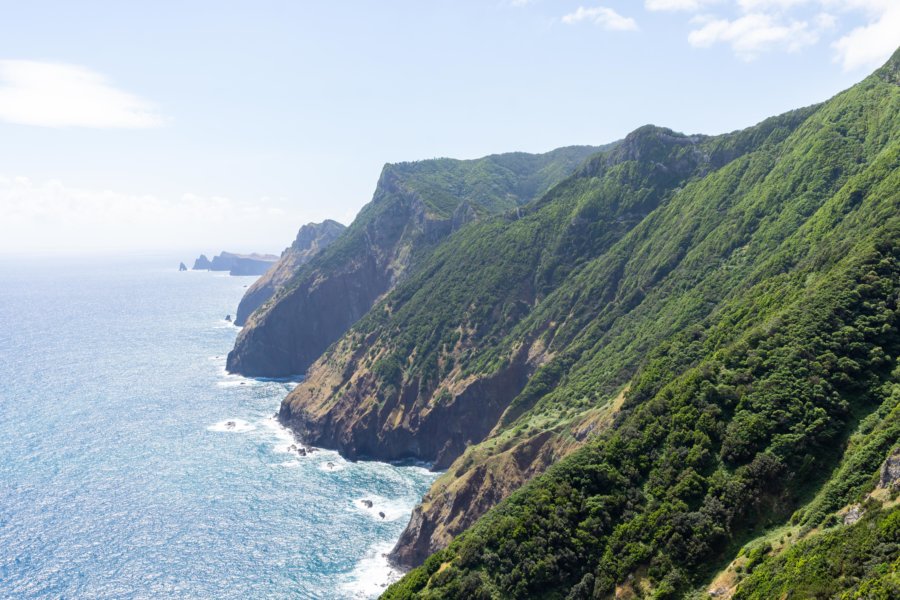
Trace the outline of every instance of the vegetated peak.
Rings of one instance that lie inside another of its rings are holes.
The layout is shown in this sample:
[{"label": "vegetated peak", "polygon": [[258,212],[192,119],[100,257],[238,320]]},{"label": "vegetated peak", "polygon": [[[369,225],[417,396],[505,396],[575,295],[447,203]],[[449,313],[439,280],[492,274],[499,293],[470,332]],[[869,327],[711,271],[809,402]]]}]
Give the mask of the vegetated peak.
[{"label": "vegetated peak", "polygon": [[875,72],[875,76],[879,77],[885,81],[896,85],[900,85],[900,48],[898,48],[883,66]]},{"label": "vegetated peak", "polygon": [[664,158],[673,146],[695,145],[709,137],[704,135],[687,135],[665,127],[647,124],[629,133],[623,141],[612,154],[617,154],[626,160],[654,160]]},{"label": "vegetated peak", "polygon": [[[554,184],[568,176],[590,156],[604,149],[604,147],[582,146],[569,146],[538,154],[515,152],[490,155],[474,159],[435,158],[410,162],[389,163],[384,166],[379,181],[378,190],[417,199],[429,214],[440,219],[452,218],[459,206],[466,204],[478,215],[495,214],[523,205],[540,196]],[[374,202],[386,196],[377,192]]]},{"label": "vegetated peak", "polygon": [[[507,369],[518,360],[538,365],[486,438],[465,448],[418,508],[392,557],[421,559],[423,550],[438,551],[386,592],[384,598],[525,597],[727,597],[755,567],[816,529],[837,531],[863,510],[877,516],[865,501],[879,468],[898,440],[897,285],[900,268],[900,112],[899,53],[872,77],[825,102],[772,117],[744,130],[695,139],[655,126],[642,127],[558,185],[509,228],[538,230],[540,235],[473,235],[465,250],[484,240],[480,254],[447,251],[437,277],[457,270],[477,284],[488,277],[507,285],[514,268],[499,271],[501,261],[530,275],[540,293],[519,295],[528,305],[475,313],[483,305],[498,306],[499,293],[473,303],[475,285],[457,285],[463,317],[442,325],[454,336],[436,341],[435,313],[449,314],[453,293],[422,293],[420,299],[441,298],[441,309],[427,312],[392,305],[385,331],[415,331],[399,319],[424,312],[418,340],[397,342],[399,366],[385,378],[402,382],[429,347],[452,349],[432,362],[438,374],[459,372],[465,378]],[[753,575],[756,584],[773,573],[786,575],[783,589],[751,587],[734,598],[769,598],[789,594],[804,562],[811,585],[796,594],[838,597],[895,597],[861,578],[894,574],[899,548],[896,526],[876,540],[865,521],[856,542],[825,541],[811,557],[805,547]],[[423,416],[454,405],[452,380],[435,389],[448,390],[402,421],[390,406],[371,402],[387,423],[421,424]],[[470,412],[482,417],[500,395],[491,387],[470,402]],[[623,222],[631,227],[602,248],[588,243]],[[522,268],[524,252],[538,242],[549,250]],[[483,332],[469,353],[459,341],[468,331]],[[717,567],[732,562],[736,568],[711,585]],[[555,216],[560,239],[540,228]],[[471,514],[475,505],[481,519],[459,534]],[[451,420],[457,432],[467,420],[462,409]],[[507,329],[484,327],[522,315]],[[736,549],[759,536],[748,555]],[[465,230],[447,243],[465,241]]]},{"label": "vegetated peak", "polygon": [[327,219],[320,223],[311,222],[301,226],[291,248],[301,250],[306,250],[319,238],[323,236],[333,236],[343,231],[346,227],[340,223],[331,219]]},{"label": "vegetated peak", "polygon": [[[702,135],[688,135],[674,131],[668,128],[648,124],[640,127],[630,133],[622,140],[610,145],[608,149],[595,155],[587,161],[577,173],[577,176],[588,177],[600,176],[614,166],[629,162],[639,162],[647,166],[658,165],[679,165],[691,169],[701,162],[708,159],[695,147],[709,137]],[[689,159],[679,161],[679,157]]]}]

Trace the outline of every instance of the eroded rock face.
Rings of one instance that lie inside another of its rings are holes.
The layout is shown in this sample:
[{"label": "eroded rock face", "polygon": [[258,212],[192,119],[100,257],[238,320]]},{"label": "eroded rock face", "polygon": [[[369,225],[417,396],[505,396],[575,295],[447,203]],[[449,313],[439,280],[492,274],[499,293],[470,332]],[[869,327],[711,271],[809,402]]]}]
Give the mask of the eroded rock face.
[{"label": "eroded rock face", "polygon": [[898,448],[886,459],[882,466],[879,483],[879,487],[885,489],[895,489],[900,487],[900,448]]},{"label": "eroded rock face", "polygon": [[[228,354],[227,367],[229,371],[251,376],[275,377],[302,374],[313,361],[350,326],[364,315],[376,298],[386,290],[389,278],[370,257],[355,266],[350,272],[322,278],[313,273],[307,285],[302,285],[285,294],[283,298],[261,314],[252,316],[238,336],[235,348]],[[298,318],[306,314],[310,318]]]},{"label": "eroded rock face", "polygon": [[301,227],[295,240],[282,254],[275,265],[249,287],[241,301],[237,310],[235,323],[242,326],[251,314],[266,302],[284,285],[297,274],[298,269],[331,244],[347,228],[334,220],[327,220],[321,223],[310,223]]},{"label": "eroded rock face", "polygon": [[351,384],[337,401],[333,401],[333,383],[339,381],[343,371],[357,363],[352,355],[353,342],[342,341],[348,354],[345,360],[335,359],[335,351],[312,367],[308,377],[282,403],[279,420],[311,444],[333,448],[350,458],[373,458],[383,460],[414,458],[431,462],[436,469],[451,468],[417,508],[391,556],[394,562],[405,567],[417,565],[435,550],[442,548],[455,536],[535,474],[541,472],[559,456],[554,435],[546,432],[515,446],[488,464],[479,464],[469,471],[461,474],[459,463],[465,450],[488,436],[510,403],[524,386],[533,369],[524,350],[505,368],[492,375],[468,380],[455,395],[426,399],[417,395],[418,381],[412,382],[390,398],[382,398],[372,390],[372,374],[357,372],[351,376]]},{"label": "eroded rock face", "polygon": [[843,516],[843,525],[851,525],[857,522],[863,517],[864,511],[859,504],[855,504],[851,506]]},{"label": "eroded rock face", "polygon": [[431,554],[447,546],[453,538],[474,523],[477,519],[535,475],[541,472],[560,457],[557,436],[550,432],[542,432],[485,463],[481,463],[457,477],[452,466],[450,474],[439,479],[419,505],[415,508],[411,519],[390,555],[391,561],[404,568],[411,568],[420,564]]},{"label": "eroded rock face", "polygon": [[[411,568],[420,564],[431,554],[446,547],[450,542],[489,510],[505,499],[529,480],[545,471],[548,467],[581,447],[594,435],[609,427],[624,402],[625,389],[619,396],[606,405],[592,410],[564,425],[534,434],[510,438],[496,451],[476,446],[470,448],[449,467],[446,473],[435,482],[421,503],[415,509],[411,519],[390,555],[391,561],[403,568]],[[481,445],[487,446],[506,434],[499,424]]]},{"label": "eroded rock face", "polygon": [[[495,426],[504,410],[524,386],[530,373],[524,355],[493,375],[475,378],[467,383],[459,393],[439,399],[421,397],[418,392],[418,381],[412,381],[386,399],[373,388],[375,381],[371,373],[361,370],[353,374],[347,390],[334,399],[331,383],[339,380],[340,370],[336,363],[350,369],[355,361],[339,361],[333,355],[317,362],[310,370],[309,376],[286,397],[281,406],[279,420],[310,444],[335,449],[350,459],[367,458],[391,461],[411,458],[432,463],[436,469],[444,469],[460,456],[467,446],[481,441]],[[352,352],[352,341],[343,341],[348,352]]]},{"label": "eroded rock face", "polygon": [[238,322],[246,324],[228,360],[228,371],[254,376],[286,376],[304,373],[318,356],[350,328],[375,302],[407,276],[409,271],[453,231],[485,215],[498,214],[525,204],[566,177],[600,148],[581,146],[558,149],[542,155],[512,153],[468,161],[438,159],[384,166],[371,202],[365,206],[351,225],[332,246],[316,255],[277,290],[269,302],[259,305],[254,314],[253,300],[239,314]]},{"label": "eroded rock face", "polygon": [[228,357],[227,370],[249,376],[285,376],[303,374],[317,358],[367,312],[380,297],[392,289],[403,276],[416,255],[425,248],[432,247],[452,232],[452,219],[433,214],[417,193],[405,186],[401,178],[387,167],[379,181],[373,200],[330,252],[323,253],[312,260],[282,288],[272,302],[249,317]]}]

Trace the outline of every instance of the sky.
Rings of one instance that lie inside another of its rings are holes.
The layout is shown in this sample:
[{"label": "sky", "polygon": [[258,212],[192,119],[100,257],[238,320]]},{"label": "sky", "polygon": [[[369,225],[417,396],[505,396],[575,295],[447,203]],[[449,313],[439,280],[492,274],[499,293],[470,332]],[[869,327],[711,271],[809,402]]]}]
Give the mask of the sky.
[{"label": "sky", "polygon": [[608,143],[649,122],[687,133],[717,134],[749,126],[769,116],[826,99],[864,78],[900,45],[900,0],[420,0],[88,1],[0,0],[0,256],[125,254],[157,251],[184,252],[186,259],[200,252],[278,252],[291,242],[301,224],[331,218],[347,224],[370,198],[384,163],[441,157],[470,158],[506,151],[544,152],[564,145]]}]

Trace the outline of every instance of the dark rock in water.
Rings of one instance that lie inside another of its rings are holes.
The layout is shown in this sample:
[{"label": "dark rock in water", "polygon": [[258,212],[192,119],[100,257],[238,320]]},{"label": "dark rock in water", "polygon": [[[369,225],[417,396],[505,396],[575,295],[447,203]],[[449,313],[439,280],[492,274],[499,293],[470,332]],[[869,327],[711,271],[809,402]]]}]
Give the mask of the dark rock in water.
[{"label": "dark rock in water", "polygon": [[179,270],[180,272],[187,271],[188,269],[184,262],[180,262],[179,266]]},{"label": "dark rock in water", "polygon": [[373,503],[371,500],[365,499],[363,501],[362,499],[362,504],[367,508],[371,508],[373,507]]},{"label": "dark rock in water", "polygon": [[327,464],[326,462],[326,467],[330,469],[332,469],[335,467],[334,463],[330,462],[328,462]]},{"label": "dark rock in water", "polygon": [[230,314],[228,314],[227,316],[226,314],[225,320],[228,322],[232,322],[232,319]]},{"label": "dark rock in water", "polygon": [[379,516],[383,519],[385,518],[385,513],[383,512],[379,512]]},{"label": "dark rock in water", "polygon": [[301,457],[307,455],[307,451],[304,447],[293,444],[288,447],[288,451],[292,452],[296,452]]}]

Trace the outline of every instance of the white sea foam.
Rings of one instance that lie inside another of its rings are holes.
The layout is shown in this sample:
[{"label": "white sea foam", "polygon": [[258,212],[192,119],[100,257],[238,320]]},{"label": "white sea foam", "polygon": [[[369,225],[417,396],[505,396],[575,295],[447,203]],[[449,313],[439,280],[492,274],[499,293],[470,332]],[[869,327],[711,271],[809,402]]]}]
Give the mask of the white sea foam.
[{"label": "white sea foam", "polygon": [[217,382],[217,386],[221,388],[231,388],[244,386],[249,387],[254,387],[258,385],[256,381],[238,376],[233,376]]},{"label": "white sea foam", "polygon": [[280,424],[273,415],[261,421],[261,425],[270,431],[276,441],[274,448],[274,452],[286,453],[293,452],[290,446],[302,447],[295,437],[292,431]]},{"label": "white sea foam", "polygon": [[342,587],[351,599],[366,599],[378,596],[392,583],[398,580],[403,574],[390,564],[387,558],[387,554],[391,549],[391,543],[375,545],[367,556],[358,562],[353,571],[347,575]]},{"label": "white sea foam", "polygon": [[[353,506],[357,509],[363,512],[375,520],[382,521],[393,521],[410,516],[411,508],[408,503],[396,500],[392,500],[375,494],[369,494],[367,496],[353,500]],[[368,502],[371,502],[371,506],[368,506]]]},{"label": "white sea foam", "polygon": [[227,372],[224,361],[223,361],[219,367],[219,381],[217,381],[217,386],[224,388],[241,387],[239,386],[254,387],[265,384],[262,380],[245,377],[241,375]]},{"label": "white sea foam", "polygon": [[335,460],[331,460],[323,461],[318,465],[318,469],[325,472],[336,472],[344,470],[346,467],[346,463],[343,461]]},{"label": "white sea foam", "polygon": [[227,419],[207,427],[207,430],[215,432],[245,433],[257,429],[254,425],[242,419]]}]

